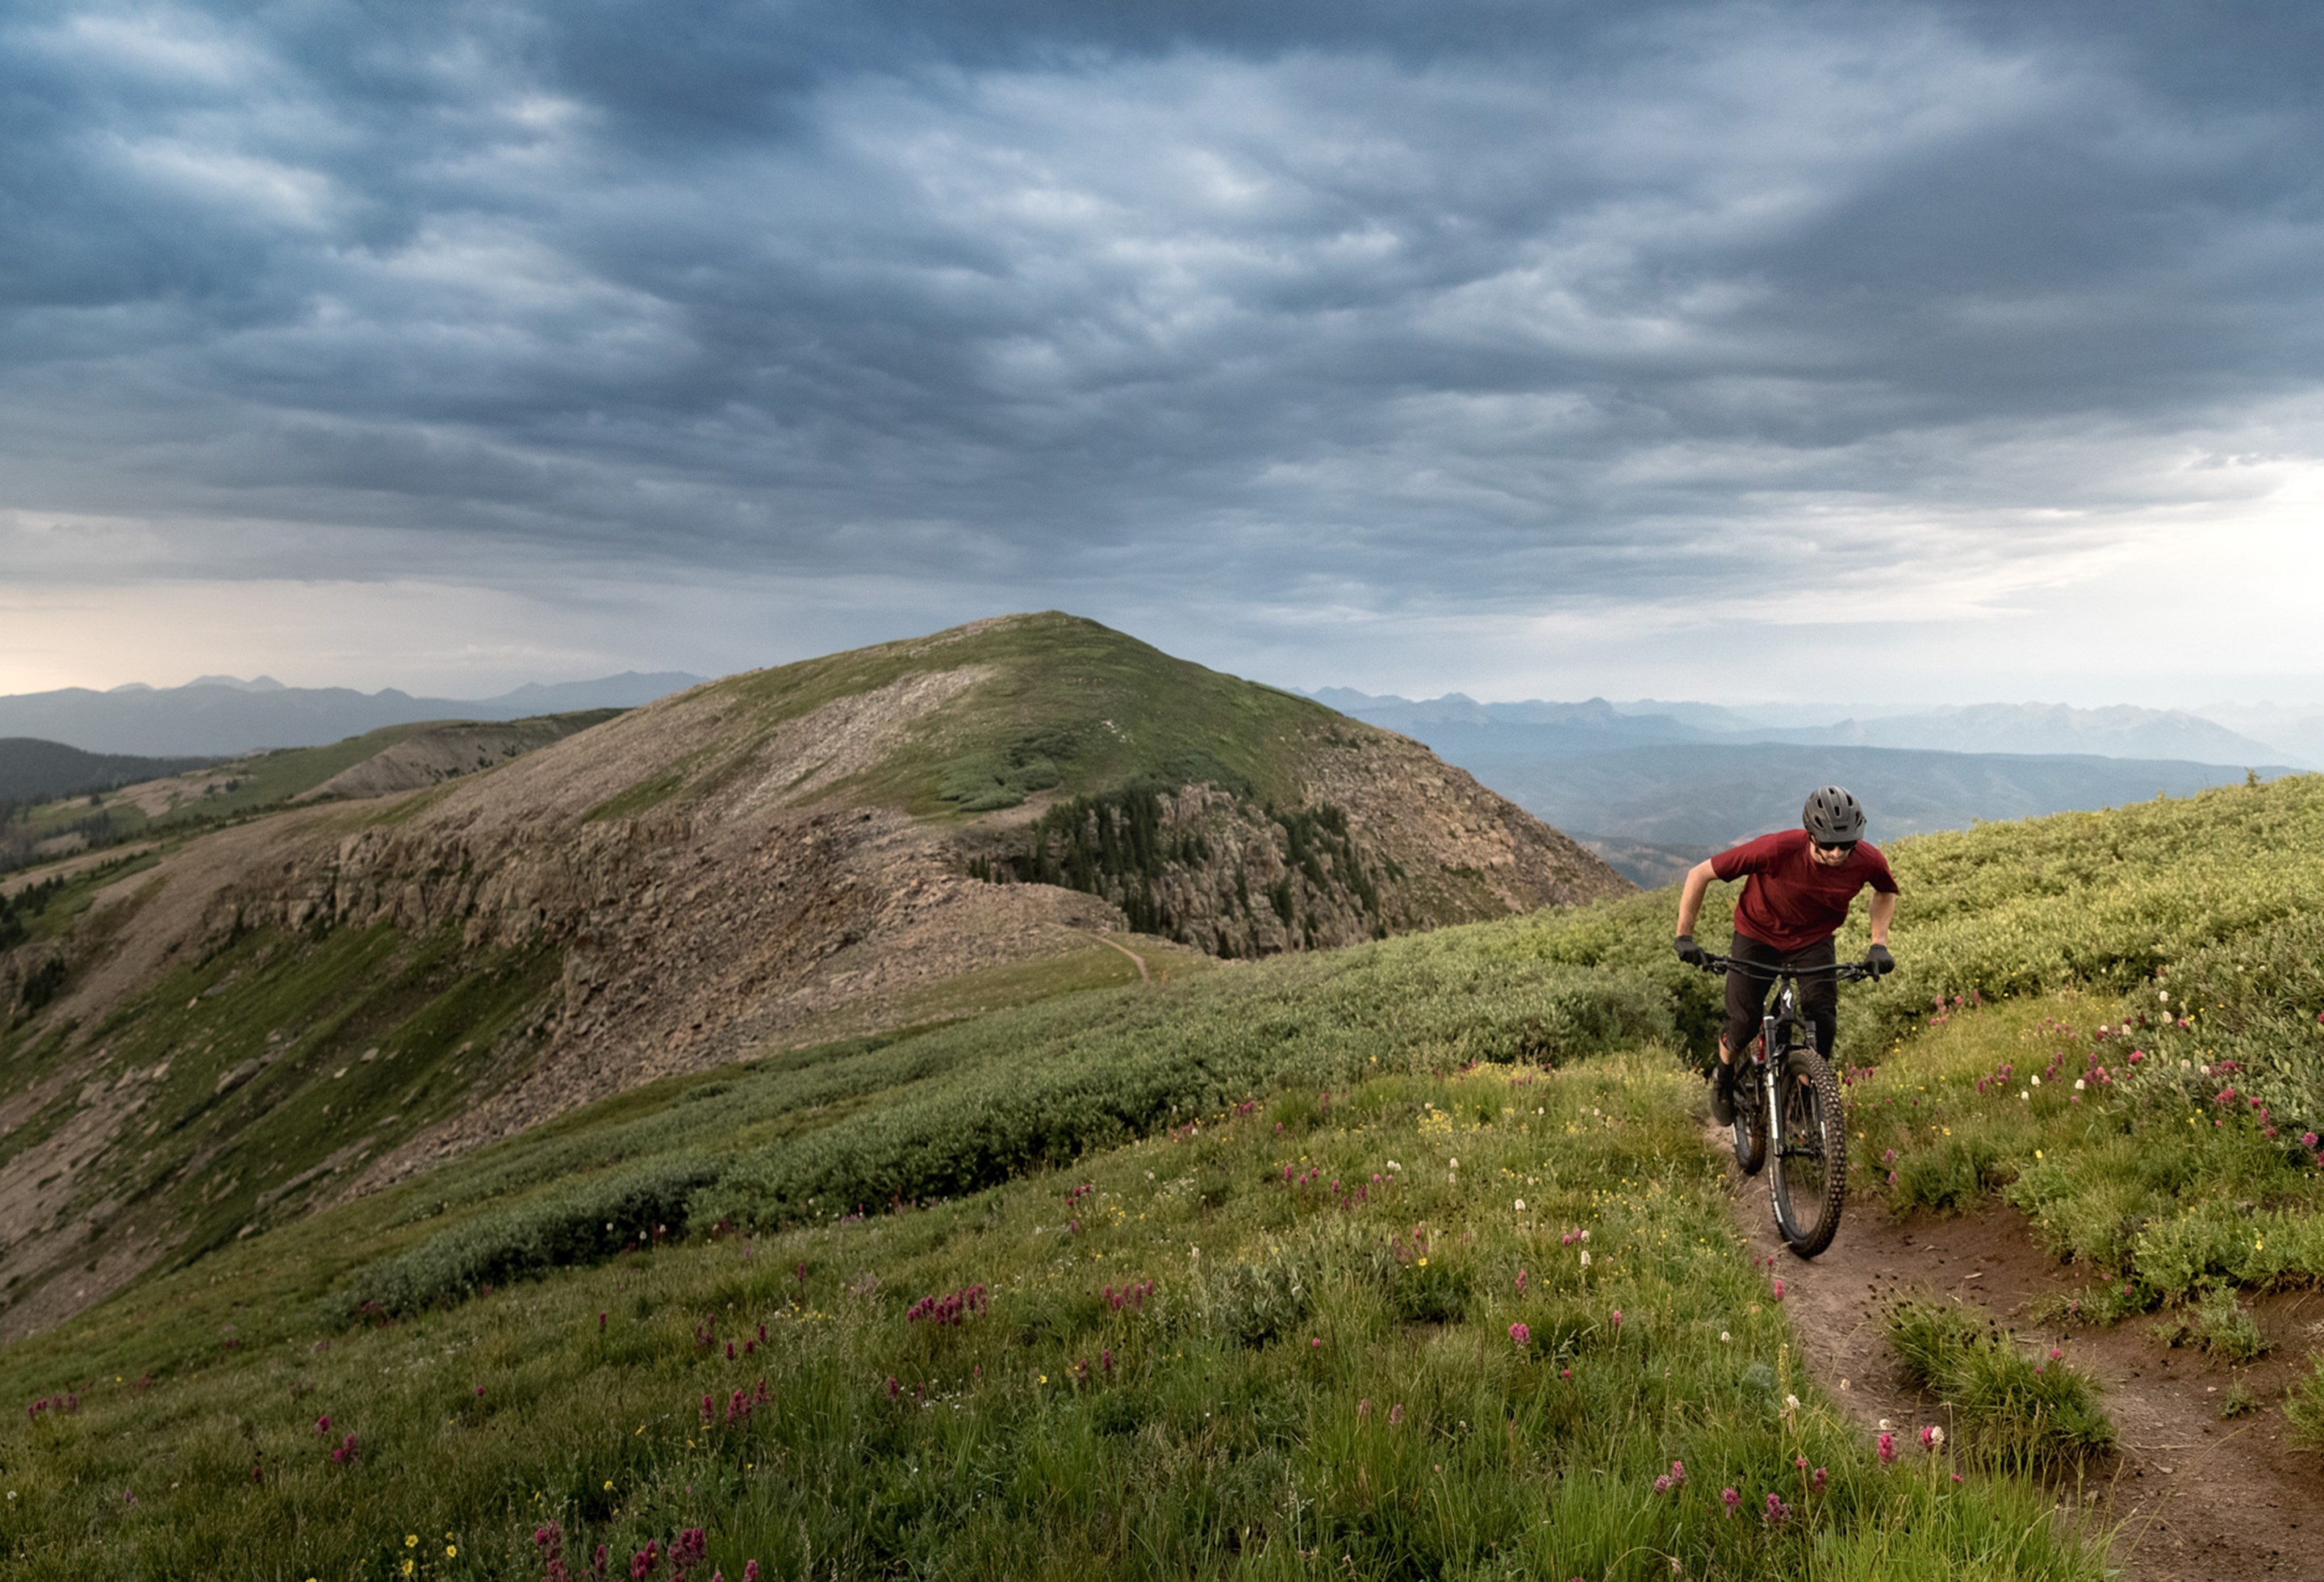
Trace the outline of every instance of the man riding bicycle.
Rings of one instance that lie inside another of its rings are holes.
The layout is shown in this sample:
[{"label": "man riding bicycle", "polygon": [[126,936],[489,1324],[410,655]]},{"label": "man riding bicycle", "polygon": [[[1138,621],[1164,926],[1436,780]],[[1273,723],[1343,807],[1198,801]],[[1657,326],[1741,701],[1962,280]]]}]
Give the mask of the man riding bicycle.
[{"label": "man riding bicycle", "polygon": [[1711,881],[1747,880],[1734,908],[1731,968],[1726,975],[1726,1015],[1714,1076],[1713,1114],[1721,1125],[1734,1122],[1735,1060],[1757,1036],[1775,969],[1807,970],[1802,980],[1801,1006],[1812,1024],[1816,1051],[1830,1059],[1836,1030],[1838,986],[1830,968],[1837,963],[1832,938],[1845,921],[1853,899],[1868,884],[1875,891],[1868,909],[1871,945],[1864,963],[1877,976],[1895,968],[1886,940],[1897,900],[1897,884],[1883,855],[1862,837],[1866,817],[1857,800],[1843,788],[1827,785],[1806,800],[1802,828],[1759,837],[1699,864],[1688,873],[1682,890],[1674,948],[1682,960],[1700,967],[1711,958],[1692,935]]}]

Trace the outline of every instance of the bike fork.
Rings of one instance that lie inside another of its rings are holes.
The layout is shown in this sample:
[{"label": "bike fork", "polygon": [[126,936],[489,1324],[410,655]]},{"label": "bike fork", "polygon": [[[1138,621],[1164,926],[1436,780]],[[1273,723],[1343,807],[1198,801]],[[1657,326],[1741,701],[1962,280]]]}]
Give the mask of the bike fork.
[{"label": "bike fork", "polygon": [[[1759,1072],[1768,1161],[1771,1166],[1780,1158],[1784,1139],[1782,1108],[1780,1102],[1778,1068],[1775,1059],[1777,1018],[1770,1015],[1764,1019],[1760,1051],[1761,1057]],[[1766,1173],[1772,1198],[1775,1171],[1771,1168]]]}]

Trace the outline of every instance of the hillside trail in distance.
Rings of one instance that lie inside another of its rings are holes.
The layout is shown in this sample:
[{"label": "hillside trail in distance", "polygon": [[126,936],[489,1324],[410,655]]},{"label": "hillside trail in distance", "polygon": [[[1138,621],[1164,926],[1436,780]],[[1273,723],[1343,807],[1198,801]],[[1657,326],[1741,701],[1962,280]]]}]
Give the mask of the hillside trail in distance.
[{"label": "hillside trail in distance", "polygon": [[1149,984],[1151,980],[1147,962],[1143,957],[1127,948],[1109,935],[1091,930],[1080,930],[1129,958],[1137,969],[1141,985]]},{"label": "hillside trail in distance", "polygon": [[[1967,1305],[2015,1328],[2022,1341],[2055,1346],[2100,1384],[2102,1404],[2119,1432],[2121,1449],[2053,1487],[2064,1511],[2118,1534],[2110,1559],[2128,1582],[2240,1582],[2247,1577],[2324,1578],[2324,1458],[2287,1443],[2280,1405],[2287,1384],[2324,1331],[2324,1294],[2308,1291],[2261,1298],[2252,1311],[2272,1349],[2256,1362],[2234,1369],[2191,1347],[2170,1348],[2153,1334],[2152,1318],[2132,1318],[2110,1329],[2034,1325],[2026,1315],[2037,1300],[2085,1283],[2037,1244],[2020,1212],[1999,1203],[1958,1217],[1892,1217],[1882,1204],[1851,1203],[1832,1247],[1811,1263],[1791,1256],[1775,1232],[1764,1180],[1738,1177],[1729,1165],[1729,1194],[1737,1221],[1770,1277],[1784,1281],[1784,1304],[1806,1365],[1868,1434],[1890,1418],[1907,1446],[1922,1423],[1950,1424],[1941,1404],[1904,1384],[1885,1336],[1884,1315],[1894,1302],[1911,1296]],[[2233,1420],[2219,1418],[2218,1404],[2237,1376],[2258,1396],[2260,1408]],[[1725,1152],[1725,1130],[1705,1133]]]}]

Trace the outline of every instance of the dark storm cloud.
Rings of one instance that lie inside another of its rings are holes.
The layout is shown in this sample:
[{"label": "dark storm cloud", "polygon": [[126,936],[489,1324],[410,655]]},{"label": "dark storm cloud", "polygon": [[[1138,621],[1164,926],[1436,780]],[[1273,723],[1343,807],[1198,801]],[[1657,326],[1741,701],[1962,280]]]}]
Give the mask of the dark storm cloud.
[{"label": "dark storm cloud", "polygon": [[[17,10],[1,35],[1,450],[15,509],[159,521],[175,569],[345,570],[363,556],[493,575],[540,561],[967,578],[1047,590],[1134,579],[1177,597],[1414,608],[1682,593],[1759,563],[1770,544],[1838,543],[1875,567],[2007,565],[2109,532],[2091,515],[2256,487],[2189,455],[2314,453],[2319,346],[2318,34],[2307,11],[2079,7],[1056,5],[441,5]],[[128,572],[100,533],[58,539],[26,577]]]}]

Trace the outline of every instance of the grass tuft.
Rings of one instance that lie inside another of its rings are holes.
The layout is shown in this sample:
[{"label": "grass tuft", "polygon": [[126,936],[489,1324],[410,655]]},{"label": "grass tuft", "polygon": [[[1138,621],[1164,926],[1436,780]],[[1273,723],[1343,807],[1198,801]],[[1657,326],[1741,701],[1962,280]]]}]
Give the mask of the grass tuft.
[{"label": "grass tuft", "polygon": [[1887,1333],[1908,1382],[1934,1394],[1951,1410],[1971,1455],[1987,1465],[2021,1472],[2043,1471],[2111,1448],[2116,1435],[2089,1377],[2055,1356],[2039,1362],[2027,1358],[2015,1337],[1990,1319],[1980,1319],[1961,1309],[1923,1301],[1904,1301],[1889,1310]]}]

